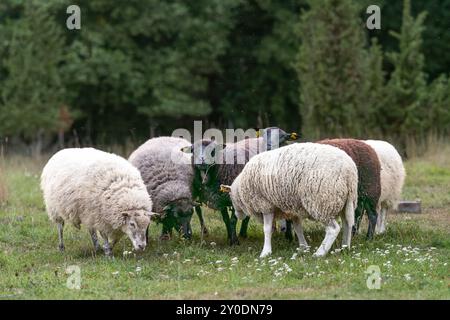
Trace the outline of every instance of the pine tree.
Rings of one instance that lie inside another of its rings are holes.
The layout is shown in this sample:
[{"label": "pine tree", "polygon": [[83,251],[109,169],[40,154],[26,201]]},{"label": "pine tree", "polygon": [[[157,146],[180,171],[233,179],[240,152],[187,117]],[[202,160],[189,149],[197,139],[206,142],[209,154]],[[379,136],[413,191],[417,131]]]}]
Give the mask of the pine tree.
[{"label": "pine tree", "polygon": [[424,56],[421,51],[422,45],[422,35],[426,13],[421,13],[415,19],[411,13],[411,7],[410,0],[404,0],[403,14],[402,19],[402,25],[400,33],[394,32],[390,34],[399,41],[399,52],[390,52],[386,55],[395,68],[387,85],[387,99],[380,113],[383,117],[384,130],[386,134],[395,136],[404,141],[407,135],[415,135],[423,133],[425,126],[425,117],[426,109],[424,105],[424,101],[426,92],[426,76],[423,71],[424,65]]},{"label": "pine tree", "polygon": [[63,102],[64,88],[59,71],[59,65],[63,58],[63,49],[64,43],[60,32],[61,28],[56,25],[51,14],[41,6],[37,6],[32,0],[25,5],[22,19],[10,20],[5,30],[9,31],[9,36],[6,42],[8,46],[3,50],[4,58],[1,65],[6,76],[1,85],[0,94],[0,136],[20,136],[30,142],[36,143],[37,151],[39,153],[43,136],[47,133],[56,132],[59,126],[58,117],[58,112]]},{"label": "pine tree", "polygon": [[302,13],[298,35],[302,40],[297,62],[297,71],[300,82],[300,111],[302,115],[304,134],[310,138],[317,138],[321,136],[333,136],[346,135],[357,136],[361,134],[364,124],[359,115],[365,112],[364,107],[364,83],[367,55],[365,49],[364,26],[358,15],[358,9],[351,0],[309,0],[310,10]]},{"label": "pine tree", "polygon": [[425,122],[426,129],[428,132],[432,132],[440,134],[450,134],[450,79],[446,75],[442,75],[434,80],[429,86],[425,104],[426,113]]},{"label": "pine tree", "polygon": [[371,45],[367,53],[366,64],[364,87],[365,99],[360,116],[365,125],[363,129],[364,136],[381,135],[380,122],[382,119],[380,116],[380,111],[384,104],[384,96],[386,91],[385,84],[385,73],[383,70],[383,59],[384,57],[382,49],[376,37],[371,40]]}]

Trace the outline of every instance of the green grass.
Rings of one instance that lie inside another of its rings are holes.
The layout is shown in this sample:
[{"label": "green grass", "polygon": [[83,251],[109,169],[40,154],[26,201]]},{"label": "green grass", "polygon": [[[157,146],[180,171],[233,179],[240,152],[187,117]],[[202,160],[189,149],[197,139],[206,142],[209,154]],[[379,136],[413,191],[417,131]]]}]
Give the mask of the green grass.
[{"label": "green grass", "polygon": [[[39,187],[39,174],[45,160],[33,160],[21,158],[4,160],[1,167],[8,190],[8,201],[0,207],[0,299],[140,299],[193,299],[197,298],[216,299],[319,299],[450,299],[450,167],[448,154],[440,160],[425,158],[411,160],[406,163],[408,175],[404,198],[419,198],[423,199],[424,213],[420,215],[393,214],[388,217],[388,232],[368,243],[361,234],[353,238],[351,251],[335,252],[322,259],[314,259],[311,253],[296,253],[296,244],[287,242],[279,233],[273,236],[273,256],[268,259],[258,259],[263,240],[262,226],[252,221],[249,227],[249,239],[242,239],[238,247],[230,247],[226,244],[224,227],[218,213],[205,209],[205,216],[210,235],[200,240],[198,220],[193,216],[194,239],[188,242],[176,237],[170,241],[158,242],[160,226],[153,225],[151,229],[151,243],[145,252],[139,255],[127,254],[131,249],[131,243],[125,238],[114,248],[115,259],[108,259],[102,253],[94,257],[89,236],[85,228],[80,231],[68,226],[65,233],[66,252],[62,255],[57,249],[57,228],[49,222],[45,212]],[[367,278],[366,269],[373,264],[380,268],[382,281],[380,290],[369,290],[366,284]],[[308,221],[305,231],[309,242],[314,248],[319,245],[324,235],[323,227]],[[66,286],[69,276],[65,270],[73,264],[81,269],[81,290],[70,289]]]}]

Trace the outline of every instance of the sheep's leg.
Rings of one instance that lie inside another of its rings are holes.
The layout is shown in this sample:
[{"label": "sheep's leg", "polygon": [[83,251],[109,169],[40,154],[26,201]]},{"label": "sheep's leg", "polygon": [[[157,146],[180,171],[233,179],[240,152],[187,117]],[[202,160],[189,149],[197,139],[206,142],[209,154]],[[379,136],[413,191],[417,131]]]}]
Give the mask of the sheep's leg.
[{"label": "sheep's leg", "polygon": [[231,245],[238,245],[239,243],[239,241],[237,235],[237,223],[238,219],[236,215],[235,216],[234,208],[231,208],[230,220],[231,238]]},{"label": "sheep's leg", "polygon": [[201,207],[199,206],[195,206],[195,211],[199,219],[200,224],[201,228],[201,234],[203,235],[207,235],[208,233],[207,227],[205,225],[202,213]]},{"label": "sheep's leg", "polygon": [[114,236],[110,238],[109,237],[109,241],[111,250],[112,250],[118,241],[119,239],[120,238]]},{"label": "sheep's leg", "polygon": [[227,237],[230,242],[231,236],[230,225],[230,221],[228,213],[228,209],[225,207],[226,208],[221,208],[221,212],[223,220],[225,224],[227,232]]},{"label": "sheep's leg", "polygon": [[352,234],[353,236],[358,232],[359,228],[362,218],[364,211],[364,205],[362,202],[358,201],[358,203],[357,207],[355,211],[355,223],[353,227],[352,228]]},{"label": "sheep's leg", "polygon": [[375,234],[381,234],[385,232],[386,231],[386,227],[385,225],[387,209],[385,208],[381,208],[383,209],[379,210],[380,214],[378,215],[377,222],[375,229]]},{"label": "sheep's leg", "polygon": [[384,233],[386,230],[386,222],[388,210],[387,208],[383,208],[381,212],[382,217],[381,224],[380,233]]},{"label": "sheep's leg", "polygon": [[352,227],[349,222],[346,218],[344,214],[342,217],[342,245],[343,249],[345,247],[350,248],[351,243],[352,231]]},{"label": "sheep's leg", "polygon": [[[286,227],[285,232],[285,237],[290,243],[293,239],[292,230],[293,222],[290,220],[285,220]],[[298,232],[296,231],[295,231],[296,233]],[[301,229],[301,224],[300,227]],[[295,226],[294,227],[295,229]],[[300,239],[299,240],[300,242]]]},{"label": "sheep's leg", "polygon": [[366,211],[368,215],[369,224],[368,225],[367,239],[370,240],[374,239],[373,238],[373,235],[375,231],[375,227],[377,222],[377,217],[378,215],[374,204],[370,201],[366,202]]},{"label": "sheep's leg", "polygon": [[64,252],[65,248],[63,240],[63,233],[64,225],[64,221],[59,221],[61,222],[57,222],[58,235],[59,241],[59,250],[60,252]]},{"label": "sheep's leg", "polygon": [[326,228],[326,234],[324,239],[320,246],[314,254],[313,256],[318,257],[320,257],[325,256],[330,249],[335,240],[339,234],[340,228],[339,224],[337,223],[335,219],[332,219]]},{"label": "sheep's leg", "polygon": [[162,230],[160,237],[160,240],[164,241],[166,240],[170,240],[171,238],[172,230],[172,226],[169,226],[168,223],[163,223]]},{"label": "sheep's leg", "polygon": [[107,235],[102,233],[101,235],[104,241],[104,245],[103,246],[104,252],[106,256],[111,257],[113,256],[112,252],[112,248],[109,242],[108,236]]},{"label": "sheep's leg", "polygon": [[100,246],[98,240],[97,233],[95,229],[89,229],[89,231],[94,247],[95,252],[97,252],[99,250]]},{"label": "sheep's leg", "polygon": [[260,255],[260,258],[266,257],[272,253],[271,241],[272,231],[272,227],[274,216],[273,212],[268,214],[263,214],[264,227],[264,246],[262,251]]},{"label": "sheep's leg", "polygon": [[242,220],[239,236],[243,238],[247,238],[247,234],[248,226],[250,218],[249,215]]},{"label": "sheep's leg", "polygon": [[[293,227],[298,239],[300,248],[307,248],[309,247],[307,242],[304,236],[304,234],[302,226],[301,219],[299,218],[294,221],[290,221]],[[291,236],[291,240],[292,242],[292,238]]]}]

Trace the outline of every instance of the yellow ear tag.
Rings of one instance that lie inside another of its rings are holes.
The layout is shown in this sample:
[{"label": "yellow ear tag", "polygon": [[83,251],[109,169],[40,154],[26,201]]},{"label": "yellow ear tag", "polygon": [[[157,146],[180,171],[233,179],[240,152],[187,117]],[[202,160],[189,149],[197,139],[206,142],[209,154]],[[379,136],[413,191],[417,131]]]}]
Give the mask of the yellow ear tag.
[{"label": "yellow ear tag", "polygon": [[220,185],[220,192],[225,193],[230,193],[231,189],[230,186],[222,185]]}]

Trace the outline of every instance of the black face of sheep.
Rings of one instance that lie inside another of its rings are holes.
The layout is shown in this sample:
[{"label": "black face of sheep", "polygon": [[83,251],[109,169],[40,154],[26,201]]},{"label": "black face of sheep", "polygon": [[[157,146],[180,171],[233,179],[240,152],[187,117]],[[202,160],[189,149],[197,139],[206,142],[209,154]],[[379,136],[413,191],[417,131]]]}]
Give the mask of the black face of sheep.
[{"label": "black face of sheep", "polygon": [[170,236],[172,229],[176,230],[186,239],[190,239],[192,236],[192,231],[190,222],[193,214],[193,207],[192,203],[187,209],[185,205],[181,205],[171,204],[164,207],[164,217],[160,220],[163,225],[162,237]]}]

